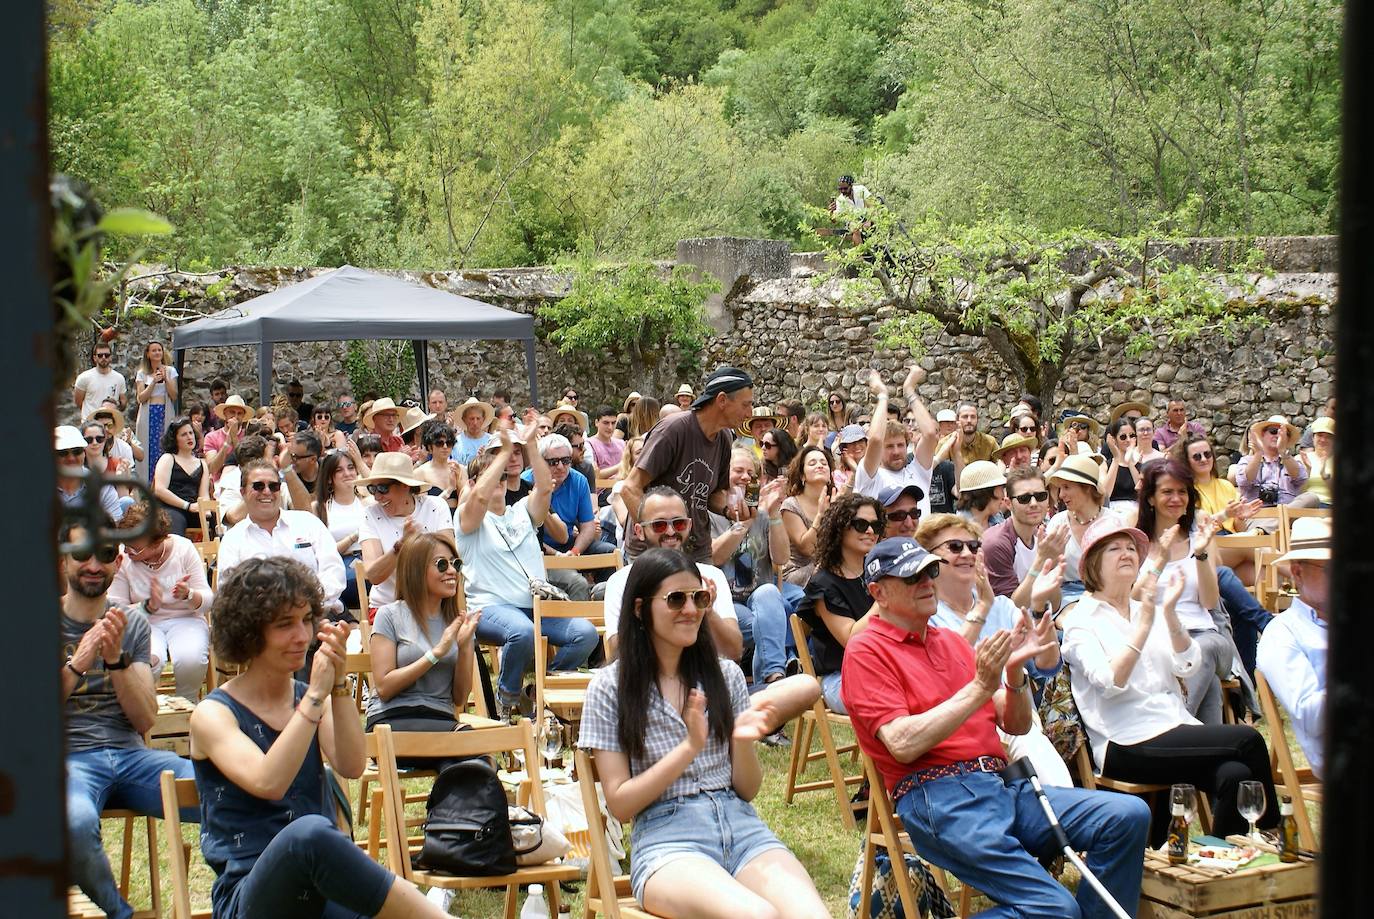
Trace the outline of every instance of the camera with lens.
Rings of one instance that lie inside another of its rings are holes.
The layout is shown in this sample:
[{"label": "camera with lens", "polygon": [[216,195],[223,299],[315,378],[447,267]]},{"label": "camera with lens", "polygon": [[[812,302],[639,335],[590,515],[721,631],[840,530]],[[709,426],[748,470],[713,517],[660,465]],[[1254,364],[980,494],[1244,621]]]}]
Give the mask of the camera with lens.
[{"label": "camera with lens", "polygon": [[1279,499],[1279,490],[1276,484],[1261,484],[1258,488],[1258,496],[1264,506],[1277,506]]}]

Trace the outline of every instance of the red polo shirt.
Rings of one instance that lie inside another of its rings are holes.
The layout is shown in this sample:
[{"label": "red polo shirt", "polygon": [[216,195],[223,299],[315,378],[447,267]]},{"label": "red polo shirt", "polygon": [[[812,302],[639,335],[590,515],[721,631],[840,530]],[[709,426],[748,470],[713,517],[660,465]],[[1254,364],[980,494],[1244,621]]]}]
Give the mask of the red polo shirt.
[{"label": "red polo shirt", "polygon": [[906,764],[897,761],[876,734],[879,728],[898,718],[927,711],[950,698],[975,677],[975,654],[966,640],[956,632],[928,625],[924,639],[874,615],[868,626],[847,644],[843,658],[841,694],[863,751],[873,759],[890,792],[903,777],[922,769],[986,756],[1006,756],[996,729],[995,707],[991,700],[974,712],[959,728],[917,760]]}]

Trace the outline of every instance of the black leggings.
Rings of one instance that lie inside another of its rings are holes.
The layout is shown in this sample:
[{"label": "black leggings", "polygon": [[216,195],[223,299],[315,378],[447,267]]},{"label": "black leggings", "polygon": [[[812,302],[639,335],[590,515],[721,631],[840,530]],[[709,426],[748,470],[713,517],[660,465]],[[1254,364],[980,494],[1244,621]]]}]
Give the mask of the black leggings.
[{"label": "black leggings", "polygon": [[[1257,824],[1269,829],[1277,825],[1279,817],[1268,752],[1263,738],[1254,728],[1244,725],[1181,725],[1148,740],[1128,746],[1109,742],[1102,771],[1104,776],[1142,783],[1188,783],[1212,795],[1213,819],[1212,834],[1219,837],[1248,832],[1248,823],[1240,814],[1237,807],[1239,783],[1248,780],[1260,780],[1265,787],[1266,809]],[[1167,795],[1154,802],[1150,844],[1155,848],[1165,840],[1170,815]]]}]

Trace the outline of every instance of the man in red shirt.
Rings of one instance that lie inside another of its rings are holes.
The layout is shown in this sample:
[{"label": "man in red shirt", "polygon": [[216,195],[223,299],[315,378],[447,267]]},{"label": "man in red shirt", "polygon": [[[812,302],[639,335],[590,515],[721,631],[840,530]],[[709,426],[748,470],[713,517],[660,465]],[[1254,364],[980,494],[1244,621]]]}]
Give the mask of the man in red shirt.
[{"label": "man in red shirt", "polygon": [[[1024,664],[1054,640],[1053,622],[1032,626],[1026,618],[1015,631],[1001,630],[972,648],[959,634],[928,624],[937,607],[933,579],[939,575],[940,560],[909,538],[887,538],[872,549],[865,560],[864,578],[874,603],[868,627],[851,638],[844,657],[841,692],[862,750],[873,759],[918,854],[990,897],[995,905],[980,917],[1108,918],[1115,915],[1086,882],[1080,886],[1077,902],[1036,860],[1055,851],[1051,828],[1027,779],[1002,780],[1005,752],[996,730],[1023,734],[1030,725],[1032,702]],[[1136,914],[1150,812],[1143,802],[1131,795],[1052,787],[1045,790],[1074,848],[1087,852],[1087,865],[1130,915]]]}]

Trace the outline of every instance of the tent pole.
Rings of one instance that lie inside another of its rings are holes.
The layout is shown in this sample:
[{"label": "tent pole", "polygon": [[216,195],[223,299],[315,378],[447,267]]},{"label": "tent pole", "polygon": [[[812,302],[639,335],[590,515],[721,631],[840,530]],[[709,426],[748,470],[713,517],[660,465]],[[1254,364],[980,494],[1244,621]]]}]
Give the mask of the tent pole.
[{"label": "tent pole", "polygon": [[428,340],[412,340],[411,345],[419,383],[419,400],[421,407],[427,409],[429,388],[428,345]]},{"label": "tent pole", "polygon": [[272,342],[260,342],[258,346],[258,368],[260,405],[266,406],[271,404],[271,386],[272,378],[273,346]]},{"label": "tent pole", "polygon": [[178,383],[178,395],[175,408],[176,412],[180,415],[180,409],[181,381],[184,380],[184,369],[186,352],[185,349],[179,349],[175,351],[175,358],[174,362]]},{"label": "tent pole", "polygon": [[530,394],[531,405],[539,405],[539,399],[537,379],[537,355],[535,338],[525,339],[526,360]]}]

